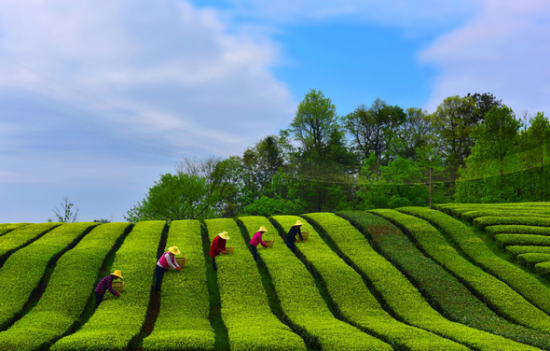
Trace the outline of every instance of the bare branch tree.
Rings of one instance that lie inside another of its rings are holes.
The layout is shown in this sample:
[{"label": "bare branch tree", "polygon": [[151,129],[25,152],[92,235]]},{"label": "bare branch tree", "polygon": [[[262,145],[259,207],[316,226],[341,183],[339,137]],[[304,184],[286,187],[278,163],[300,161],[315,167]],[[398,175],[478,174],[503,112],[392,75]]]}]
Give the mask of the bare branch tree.
[{"label": "bare branch tree", "polygon": [[62,222],[67,223],[72,222],[72,223],[76,222],[77,217],[79,210],[80,209],[76,208],[76,212],[73,214],[71,210],[71,209],[74,205],[74,203],[70,202],[67,195],[63,197],[63,202],[59,202],[62,208],[61,210],[57,207],[53,210],[58,222]]},{"label": "bare branch tree", "polygon": [[204,177],[208,180],[210,179],[212,174],[214,171],[217,164],[222,160],[220,157],[211,156],[198,161],[196,157],[184,157],[183,160],[178,162],[175,167],[177,174],[186,174],[200,177]]}]

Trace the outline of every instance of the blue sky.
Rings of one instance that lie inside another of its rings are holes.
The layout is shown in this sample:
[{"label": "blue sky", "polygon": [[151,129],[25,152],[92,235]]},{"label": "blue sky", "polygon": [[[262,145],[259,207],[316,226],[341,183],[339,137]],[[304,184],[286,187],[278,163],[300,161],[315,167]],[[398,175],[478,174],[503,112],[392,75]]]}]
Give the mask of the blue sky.
[{"label": "blue sky", "polygon": [[65,195],[79,208],[79,221],[107,218],[122,222],[124,214],[146,195],[147,190],[163,173],[174,172],[174,164],[183,157],[236,156],[265,136],[287,127],[294,117],[296,107],[310,88],[319,89],[334,103],[340,116],[351,112],[360,104],[370,105],[377,97],[402,107],[422,107],[431,113],[446,96],[489,91],[517,112],[550,112],[550,68],[546,61],[550,54],[550,3],[544,0],[505,1],[487,0],[447,1],[357,0],[281,1],[245,0],[203,1],[165,0],[160,2],[115,0],[108,2],[57,0],[39,2],[28,0],[4,0],[0,9],[0,222],[42,222],[53,216],[53,210]]}]

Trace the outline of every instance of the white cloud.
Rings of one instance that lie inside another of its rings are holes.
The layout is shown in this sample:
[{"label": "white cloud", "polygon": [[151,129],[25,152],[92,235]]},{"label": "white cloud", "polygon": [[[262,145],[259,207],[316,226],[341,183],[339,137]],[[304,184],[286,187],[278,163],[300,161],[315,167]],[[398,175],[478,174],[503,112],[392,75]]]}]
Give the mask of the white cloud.
[{"label": "white cloud", "polygon": [[490,92],[517,112],[524,110],[550,112],[550,65],[548,65],[550,54],[550,2],[542,0],[504,1],[482,0],[480,10],[473,19],[459,28],[440,37],[418,55],[423,63],[438,65],[440,72],[439,76],[435,79],[433,92],[425,107],[432,112],[444,98],[454,95],[464,96],[469,92]]},{"label": "white cloud", "polygon": [[196,8],[184,1],[170,0],[160,2],[115,0],[109,2],[57,0],[3,0],[0,9],[0,54],[0,85],[14,86],[39,95],[26,94],[37,101],[47,97],[50,107],[123,133],[160,142],[175,151],[185,152],[192,145],[199,145],[207,153],[222,155],[240,154],[246,147],[289,123],[296,105],[284,83],[277,81],[268,68],[277,62],[278,53],[277,46],[265,38],[261,43],[243,34],[227,34],[224,25],[214,10]]}]

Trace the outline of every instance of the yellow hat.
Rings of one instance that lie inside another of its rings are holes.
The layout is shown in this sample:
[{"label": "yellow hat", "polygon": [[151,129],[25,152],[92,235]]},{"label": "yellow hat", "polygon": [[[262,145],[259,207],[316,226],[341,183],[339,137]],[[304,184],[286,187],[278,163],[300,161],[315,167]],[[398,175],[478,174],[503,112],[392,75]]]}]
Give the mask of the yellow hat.
[{"label": "yellow hat", "polygon": [[266,232],[267,231],[265,227],[263,226],[262,225],[258,231],[259,232]]},{"label": "yellow hat", "polygon": [[227,240],[228,240],[231,238],[227,235],[229,234],[225,231],[221,233],[220,232],[219,236],[224,239]]},{"label": "yellow hat", "polygon": [[177,246],[173,246],[168,248],[169,252],[170,252],[175,255],[177,255],[181,254],[181,253]]},{"label": "yellow hat", "polygon": [[296,224],[293,226],[302,226],[303,225],[301,221],[299,220],[297,220]]},{"label": "yellow hat", "polygon": [[118,277],[122,279],[124,278],[121,276],[121,271],[119,270],[117,270],[113,273],[110,274]]}]

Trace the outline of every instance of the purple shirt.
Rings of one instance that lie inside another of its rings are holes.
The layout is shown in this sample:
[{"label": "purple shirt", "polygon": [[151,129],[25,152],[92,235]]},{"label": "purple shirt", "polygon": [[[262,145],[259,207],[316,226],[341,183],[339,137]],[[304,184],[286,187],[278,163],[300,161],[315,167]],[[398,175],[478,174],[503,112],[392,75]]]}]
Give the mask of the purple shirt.
[{"label": "purple shirt", "polygon": [[252,238],[250,242],[250,244],[256,247],[257,247],[258,244],[260,244],[265,247],[267,247],[267,246],[262,240],[262,234],[261,232],[257,232]]},{"label": "purple shirt", "polygon": [[112,288],[112,282],[114,278],[112,275],[108,275],[102,279],[96,288],[95,291],[96,292],[103,295],[108,290],[114,295],[120,295],[117,291]]}]

